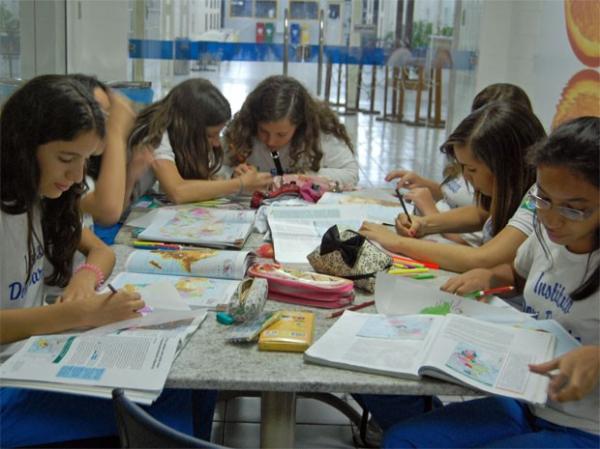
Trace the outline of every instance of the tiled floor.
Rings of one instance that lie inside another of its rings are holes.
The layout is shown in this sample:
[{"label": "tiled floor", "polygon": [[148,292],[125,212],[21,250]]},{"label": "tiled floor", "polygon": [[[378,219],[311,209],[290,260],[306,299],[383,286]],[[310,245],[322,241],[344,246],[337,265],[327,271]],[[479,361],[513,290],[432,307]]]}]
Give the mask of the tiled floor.
[{"label": "tiled floor", "polygon": [[[386,173],[393,169],[400,168],[412,169],[425,176],[440,180],[445,157],[438,150],[445,136],[445,130],[426,127],[417,127],[377,120],[377,116],[361,113],[357,115],[341,117],[354,142],[360,166],[361,187],[379,187],[387,185],[384,179]],[[296,448],[354,448],[350,423],[346,417],[330,406],[312,399],[298,398],[297,405]],[[213,441],[228,446],[238,448],[259,448],[260,412],[260,400],[256,398],[236,398],[219,402],[213,429]],[[190,76],[199,76],[208,78],[221,89],[230,102],[234,112],[238,110],[247,94],[264,77],[282,72],[280,64],[256,63],[223,63],[219,72],[192,72]],[[298,78],[314,92],[316,84],[316,73],[314,65],[291,64],[289,74]],[[411,96],[407,96],[406,116],[414,116],[414,104],[410,104]],[[382,94],[375,101],[376,109],[382,109]],[[173,85],[187,77],[175,77],[169,84]],[[447,401],[458,398],[443,398]],[[156,88],[157,80],[152,80]]]}]

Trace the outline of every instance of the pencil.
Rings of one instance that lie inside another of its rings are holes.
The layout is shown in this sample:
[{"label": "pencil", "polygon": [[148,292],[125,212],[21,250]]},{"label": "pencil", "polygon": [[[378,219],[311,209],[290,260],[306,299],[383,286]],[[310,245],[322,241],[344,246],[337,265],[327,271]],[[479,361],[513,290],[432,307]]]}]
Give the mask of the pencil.
[{"label": "pencil", "polygon": [[110,290],[111,291],[111,295],[109,296],[111,296],[117,293],[117,289],[113,288],[115,287],[113,286],[109,283],[108,282],[107,286]]},{"label": "pencil", "polygon": [[485,290],[477,290],[464,295],[465,297],[476,298],[501,293],[506,293],[514,290],[514,286],[503,286],[501,287],[493,288]]},{"label": "pencil", "polygon": [[330,314],[327,318],[329,319],[334,318],[341,316],[344,312],[344,311],[349,310],[354,311],[362,309],[371,306],[375,304],[375,301],[371,300],[372,301],[367,301],[363,303],[339,310]]},{"label": "pencil", "polygon": [[395,189],[396,195],[397,193],[398,198],[410,224],[412,224],[412,221],[410,215],[407,210],[405,203],[403,199],[403,195],[400,193],[399,189]]}]

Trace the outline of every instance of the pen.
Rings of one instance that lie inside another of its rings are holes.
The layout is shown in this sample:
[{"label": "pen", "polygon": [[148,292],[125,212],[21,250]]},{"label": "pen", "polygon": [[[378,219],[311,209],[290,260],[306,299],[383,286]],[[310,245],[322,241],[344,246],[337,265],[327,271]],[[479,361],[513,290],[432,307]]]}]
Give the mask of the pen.
[{"label": "pen", "polygon": [[109,296],[111,296],[117,293],[117,290],[109,283],[108,282],[107,286],[110,290],[111,291],[111,295]]},{"label": "pen", "polygon": [[504,286],[500,287],[482,290],[477,290],[464,295],[465,297],[476,298],[501,293],[506,293],[514,290],[514,286]]},{"label": "pen", "polygon": [[407,210],[405,203],[403,199],[403,195],[400,193],[399,189],[395,189],[395,191],[398,197],[405,214],[406,214],[408,220],[411,225],[412,223],[412,221],[410,215]]},{"label": "pen", "polygon": [[328,319],[335,318],[342,315],[346,310],[356,311],[370,306],[375,304],[375,301],[371,300],[373,301],[369,301],[356,305],[343,309],[337,311],[332,313],[327,317]]}]

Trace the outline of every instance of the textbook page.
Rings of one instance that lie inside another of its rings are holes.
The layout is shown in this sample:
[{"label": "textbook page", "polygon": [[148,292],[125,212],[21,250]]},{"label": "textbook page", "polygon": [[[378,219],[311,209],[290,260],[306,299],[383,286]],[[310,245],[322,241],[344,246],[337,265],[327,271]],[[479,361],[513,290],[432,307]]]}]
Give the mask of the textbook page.
[{"label": "textbook page", "polygon": [[129,292],[137,292],[141,294],[144,288],[150,288],[159,281],[171,284],[177,291],[182,301],[190,307],[195,308],[204,308],[213,310],[222,305],[228,304],[240,283],[240,281],[236,280],[183,276],[164,275],[158,276],[153,274],[126,272],[121,272],[110,282],[116,289],[123,289]]},{"label": "textbook page", "polygon": [[0,384],[4,386],[21,387],[55,391],[72,392],[110,398],[112,388],[123,388],[137,393],[135,397],[145,403],[152,403],[161,393],[178,347],[178,339],[154,335],[129,336],[125,335],[112,335],[79,337],[75,335],[61,334],[30,337],[23,348],[5,362],[0,368]]},{"label": "textbook page", "polygon": [[431,348],[420,373],[449,380],[457,381],[487,392],[527,401],[534,404],[545,404],[547,397],[548,377],[531,373],[527,365],[551,360],[554,353],[555,337],[548,333],[485,322],[462,316],[449,314],[445,319]]},{"label": "textbook page", "polygon": [[255,261],[252,253],[248,251],[233,251],[204,248],[189,250],[179,250],[175,251],[169,250],[135,250],[127,257],[124,270],[131,272],[167,275],[190,276],[196,276],[212,278],[233,279],[243,279],[248,268]]},{"label": "textbook page", "polygon": [[398,213],[398,209],[371,204],[365,205],[322,205],[318,205],[291,207],[270,207],[267,216],[268,222],[272,236],[276,261],[282,264],[300,266],[310,266],[306,257],[311,252],[320,245],[322,237],[331,226],[337,225],[341,229],[349,229],[357,231],[365,220],[383,223],[393,223]]},{"label": "textbook page", "polygon": [[388,316],[345,311],[332,327],[311,346],[305,351],[304,358],[308,362],[349,369],[415,379],[419,378],[419,370],[441,324],[443,317],[429,316]]},{"label": "textbook page", "polygon": [[434,284],[380,272],[376,275],[375,292],[375,300],[377,311],[387,315],[422,314],[446,315],[450,313],[463,315],[482,320],[501,323],[516,323],[535,320],[528,315],[519,311],[498,298],[493,298],[490,303],[480,302],[476,300],[442,291]]},{"label": "textbook page", "polygon": [[158,209],[151,224],[138,236],[139,239],[154,241],[187,243],[205,246],[218,247],[230,247],[241,248],[252,230],[256,211],[250,210],[235,210],[213,209],[197,207],[191,208],[186,206],[182,207],[162,208]]}]

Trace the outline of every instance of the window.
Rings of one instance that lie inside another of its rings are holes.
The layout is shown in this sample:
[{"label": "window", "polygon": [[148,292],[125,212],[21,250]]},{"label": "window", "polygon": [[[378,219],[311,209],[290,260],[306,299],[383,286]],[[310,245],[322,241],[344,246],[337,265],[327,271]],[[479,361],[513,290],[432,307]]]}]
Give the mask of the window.
[{"label": "window", "polygon": [[308,1],[292,0],[290,3],[290,19],[310,20],[314,20],[318,19],[318,11],[319,7],[318,2],[314,1]]},{"label": "window", "polygon": [[231,8],[231,17],[252,17],[252,0],[230,0]]},{"label": "window", "polygon": [[255,16],[258,18],[266,18],[273,19],[277,17],[277,0],[256,0],[256,5]]}]

